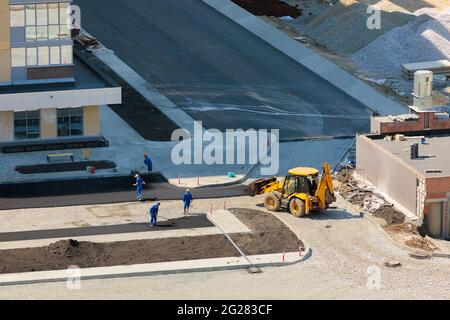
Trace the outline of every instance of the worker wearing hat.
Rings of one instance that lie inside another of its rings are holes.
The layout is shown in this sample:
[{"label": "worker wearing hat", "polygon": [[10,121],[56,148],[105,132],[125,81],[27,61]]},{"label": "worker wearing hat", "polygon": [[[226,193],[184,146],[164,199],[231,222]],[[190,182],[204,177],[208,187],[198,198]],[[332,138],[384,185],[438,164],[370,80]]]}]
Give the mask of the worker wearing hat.
[{"label": "worker wearing hat", "polygon": [[136,197],[138,201],[142,201],[143,199],[143,195],[142,193],[143,189],[143,185],[145,185],[145,183],[142,178],[141,178],[139,174],[137,174],[135,175],[136,183],[132,186],[136,187]]},{"label": "worker wearing hat", "polygon": [[191,204],[193,200],[193,197],[189,189],[187,189],[183,196],[184,211],[184,215],[186,218],[189,214],[189,211]]},{"label": "worker wearing hat", "polygon": [[158,202],[151,206],[150,211],[150,226],[152,227],[156,226],[157,222],[157,217],[159,210],[160,204],[161,206],[160,202]]}]

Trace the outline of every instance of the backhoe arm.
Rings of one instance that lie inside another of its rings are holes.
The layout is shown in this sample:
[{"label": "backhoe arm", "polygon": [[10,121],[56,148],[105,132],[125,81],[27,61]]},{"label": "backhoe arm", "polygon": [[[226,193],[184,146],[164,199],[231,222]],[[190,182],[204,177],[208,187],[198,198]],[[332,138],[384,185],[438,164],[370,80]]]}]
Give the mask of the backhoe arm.
[{"label": "backhoe arm", "polygon": [[[332,202],[336,201],[334,190],[333,181],[329,163],[325,163],[323,166],[322,176],[317,189],[316,195],[319,199],[320,203],[320,208],[323,210],[327,208]],[[327,190],[330,192],[327,194]]]}]

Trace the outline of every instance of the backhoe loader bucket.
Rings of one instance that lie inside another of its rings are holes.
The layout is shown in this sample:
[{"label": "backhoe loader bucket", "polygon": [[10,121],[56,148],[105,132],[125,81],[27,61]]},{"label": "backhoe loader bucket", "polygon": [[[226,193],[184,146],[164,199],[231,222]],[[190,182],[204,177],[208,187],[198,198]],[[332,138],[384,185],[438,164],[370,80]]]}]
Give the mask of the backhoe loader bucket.
[{"label": "backhoe loader bucket", "polygon": [[264,193],[264,188],[269,185],[277,182],[277,177],[272,177],[274,178],[266,179],[259,179],[255,181],[248,186],[246,190],[249,195],[253,197],[260,194]]}]

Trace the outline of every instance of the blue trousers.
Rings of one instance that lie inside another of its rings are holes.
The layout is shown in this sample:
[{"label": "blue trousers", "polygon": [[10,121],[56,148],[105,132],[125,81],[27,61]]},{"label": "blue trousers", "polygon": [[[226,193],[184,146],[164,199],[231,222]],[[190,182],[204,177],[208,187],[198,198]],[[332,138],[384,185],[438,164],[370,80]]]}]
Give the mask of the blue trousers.
[{"label": "blue trousers", "polygon": [[150,224],[152,225],[156,225],[157,221],[157,217],[156,213],[154,216],[154,214],[150,214]]},{"label": "blue trousers", "polygon": [[136,192],[136,196],[138,200],[142,198],[143,197],[142,192],[142,188],[137,188]]}]

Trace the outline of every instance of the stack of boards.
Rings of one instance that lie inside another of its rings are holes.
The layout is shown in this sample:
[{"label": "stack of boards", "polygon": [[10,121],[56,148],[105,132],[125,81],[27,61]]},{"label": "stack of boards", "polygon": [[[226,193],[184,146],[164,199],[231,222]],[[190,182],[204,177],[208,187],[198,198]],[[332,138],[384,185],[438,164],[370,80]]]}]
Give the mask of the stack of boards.
[{"label": "stack of boards", "polygon": [[450,61],[446,60],[438,60],[436,61],[431,61],[415,63],[403,64],[402,67],[402,72],[404,76],[408,79],[413,79],[416,71],[422,70],[426,70],[431,71],[435,74],[443,75],[449,77],[450,77]]}]

